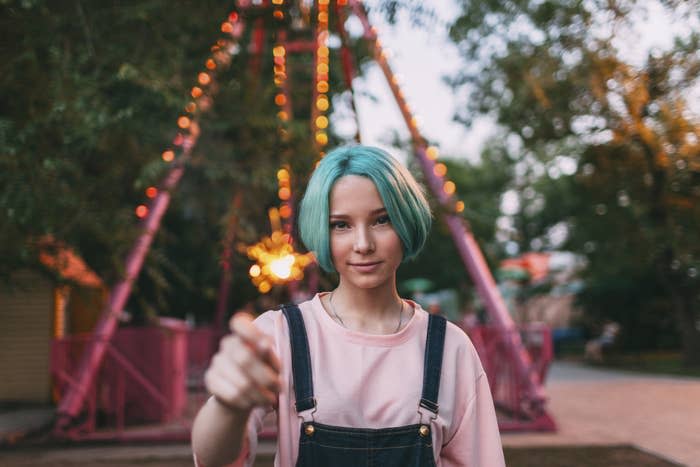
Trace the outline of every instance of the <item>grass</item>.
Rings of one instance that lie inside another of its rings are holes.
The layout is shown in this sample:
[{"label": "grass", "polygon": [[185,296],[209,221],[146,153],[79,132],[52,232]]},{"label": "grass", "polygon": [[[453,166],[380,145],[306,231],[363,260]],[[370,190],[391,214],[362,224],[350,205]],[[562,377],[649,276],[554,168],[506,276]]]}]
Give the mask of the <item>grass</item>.
[{"label": "grass", "polygon": [[681,376],[700,377],[700,368],[689,368],[684,366],[682,360],[682,355],[678,352],[640,352],[642,353],[627,354],[613,353],[605,356],[605,360],[601,363],[596,364],[593,366],[655,374],[663,374]]},{"label": "grass", "polygon": [[624,445],[620,446],[588,446],[566,447],[508,448],[504,450],[507,467],[626,467],[630,466],[641,467],[678,467],[678,464],[672,463],[645,452],[639,450],[632,446]]}]

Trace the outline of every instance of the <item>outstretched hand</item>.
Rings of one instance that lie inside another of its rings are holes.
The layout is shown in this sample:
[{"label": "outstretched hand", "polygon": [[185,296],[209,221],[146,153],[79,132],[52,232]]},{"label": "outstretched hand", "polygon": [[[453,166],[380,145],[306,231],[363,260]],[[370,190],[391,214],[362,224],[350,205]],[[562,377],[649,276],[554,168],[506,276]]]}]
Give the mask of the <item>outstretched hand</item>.
[{"label": "outstretched hand", "polygon": [[256,327],[250,314],[237,312],[231,319],[229,324],[232,334],[225,336],[221,341],[219,350],[214,356],[205,376],[205,386],[218,402],[233,410],[240,411],[249,411],[256,406],[275,404],[280,388],[280,361],[274,350],[273,340]]}]

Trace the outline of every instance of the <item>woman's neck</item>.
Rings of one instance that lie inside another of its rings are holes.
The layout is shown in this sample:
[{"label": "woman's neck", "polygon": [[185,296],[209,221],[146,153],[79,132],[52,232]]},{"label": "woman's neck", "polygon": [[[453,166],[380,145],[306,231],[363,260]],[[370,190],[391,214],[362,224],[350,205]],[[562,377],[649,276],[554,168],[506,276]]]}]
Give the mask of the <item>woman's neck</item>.
[{"label": "woman's neck", "polygon": [[[371,289],[358,288],[347,285],[342,282],[327,298],[330,308],[331,314],[337,314],[342,320],[342,324],[349,329],[374,333],[391,333],[395,331],[404,309],[402,301],[398,294],[394,283]],[[404,323],[407,317],[403,317]]]}]

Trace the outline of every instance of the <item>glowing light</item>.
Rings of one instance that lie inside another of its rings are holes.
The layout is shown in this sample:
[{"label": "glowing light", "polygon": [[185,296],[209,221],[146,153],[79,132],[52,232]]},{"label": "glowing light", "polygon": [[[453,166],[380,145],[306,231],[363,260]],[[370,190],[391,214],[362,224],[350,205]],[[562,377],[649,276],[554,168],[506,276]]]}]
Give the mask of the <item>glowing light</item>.
[{"label": "glowing light", "polygon": [[446,194],[452,194],[456,191],[456,187],[455,183],[451,181],[448,181],[443,185],[443,189]]},{"label": "glowing light", "polygon": [[272,0],[272,4],[277,5],[282,5],[284,2],[284,0]]},{"label": "glowing light", "polygon": [[261,272],[261,269],[259,265],[257,264],[255,264],[251,266],[249,270],[249,275],[254,278],[260,276]]},{"label": "glowing light", "polygon": [[277,117],[282,121],[287,121],[289,117],[288,116],[287,112],[283,111],[279,111],[277,114]]},{"label": "glowing light", "polygon": [[202,89],[196,86],[192,88],[191,92],[191,96],[196,99],[196,98],[200,97],[203,93]]},{"label": "glowing light", "polygon": [[237,12],[233,12],[231,13],[230,13],[228,18],[230,22],[234,23],[238,21],[239,17],[238,13]]},{"label": "glowing light", "polygon": [[156,187],[150,186],[152,187],[148,187],[145,191],[146,196],[149,198],[153,198],[158,195],[158,191]]},{"label": "glowing light", "polygon": [[319,22],[326,23],[328,22],[328,13],[324,11],[322,11],[318,13],[317,17]]},{"label": "glowing light", "polygon": [[317,117],[315,121],[316,125],[317,128],[324,129],[328,127],[329,122],[327,117],[322,115],[322,116]]},{"label": "glowing light", "polygon": [[329,71],[329,67],[327,64],[323,63],[319,63],[317,67],[317,73],[322,74],[327,74]]},{"label": "glowing light", "polygon": [[328,57],[329,55],[329,48],[326,46],[320,46],[318,49],[317,53],[319,57]]},{"label": "glowing light", "polygon": [[287,169],[283,168],[280,168],[277,173],[277,177],[279,181],[287,180],[288,181],[290,177],[290,175]]},{"label": "glowing light", "polygon": [[162,159],[166,162],[172,162],[174,159],[174,152],[171,150],[167,150],[162,153]]},{"label": "glowing light", "polygon": [[273,14],[274,18],[280,20],[284,18],[284,14],[282,11],[278,10],[277,10],[273,12]]},{"label": "glowing light", "polygon": [[463,212],[465,208],[465,205],[463,201],[457,201],[459,202],[455,203],[455,211],[459,213]]},{"label": "glowing light", "polygon": [[180,128],[185,129],[189,127],[191,122],[189,118],[185,116],[180,116],[177,123]]},{"label": "glowing light", "polygon": [[198,83],[204,86],[208,85],[211,81],[211,78],[209,74],[205,72],[201,72],[198,76]]},{"label": "glowing light", "polygon": [[136,207],[135,212],[136,216],[140,218],[144,218],[148,213],[148,207],[144,205],[140,205]]},{"label": "glowing light", "polygon": [[318,144],[322,145],[326,145],[328,142],[328,137],[326,133],[321,131],[318,131],[315,136],[315,138]]},{"label": "glowing light", "polygon": [[287,187],[283,187],[278,190],[278,195],[280,199],[286,201],[290,199],[291,193],[290,189]]},{"label": "glowing light", "polygon": [[233,31],[233,27],[231,23],[229,22],[223,22],[221,26],[221,31],[225,33],[230,33]]},{"label": "glowing light", "polygon": [[193,113],[195,112],[197,107],[195,102],[189,102],[185,107],[185,111],[189,113]]},{"label": "glowing light", "polygon": [[262,293],[264,294],[270,291],[271,289],[271,284],[265,280],[258,285],[258,290]]},{"label": "glowing light", "polygon": [[446,175],[447,171],[447,167],[443,164],[441,163],[437,163],[439,164],[436,164],[433,170],[433,173],[437,176],[441,177]]},{"label": "glowing light", "polygon": [[289,254],[281,258],[273,260],[270,264],[270,269],[272,273],[276,276],[281,279],[286,279],[290,277],[293,264],[294,264],[294,255]]},{"label": "glowing light", "polygon": [[318,3],[320,5],[327,5],[329,4],[329,0],[319,0]]},{"label": "glowing light", "polygon": [[339,6],[343,6],[347,5],[347,0],[337,0],[337,5]]},{"label": "glowing light", "polygon": [[286,53],[285,48],[282,46],[275,46],[273,50],[273,55],[276,57],[284,57]]},{"label": "glowing light", "polygon": [[282,106],[286,104],[287,100],[285,95],[283,94],[277,94],[275,97],[275,102],[278,106]]},{"label": "glowing light", "polygon": [[205,64],[206,68],[210,70],[215,70],[217,66],[214,60],[212,59],[208,59]]},{"label": "glowing light", "polygon": [[286,219],[292,216],[292,208],[288,204],[284,204],[280,207],[279,212],[281,217]]},{"label": "glowing light", "polygon": [[439,157],[439,153],[438,149],[434,146],[429,146],[426,150],[426,155],[428,159],[435,160]]},{"label": "glowing light", "polygon": [[329,103],[328,99],[324,96],[322,96],[317,99],[316,104],[317,109],[322,111],[326,111],[329,107]]},{"label": "glowing light", "polygon": [[329,86],[328,82],[324,80],[325,81],[319,81],[317,84],[317,91],[321,93],[325,93],[329,91]]}]

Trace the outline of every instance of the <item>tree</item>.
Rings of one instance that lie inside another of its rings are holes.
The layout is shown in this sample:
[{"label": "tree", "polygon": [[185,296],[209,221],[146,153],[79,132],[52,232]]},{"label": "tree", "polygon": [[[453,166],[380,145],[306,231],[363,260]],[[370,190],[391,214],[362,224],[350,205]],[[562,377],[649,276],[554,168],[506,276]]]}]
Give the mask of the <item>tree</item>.
[{"label": "tree", "polygon": [[[700,61],[696,53],[700,39],[697,31],[678,36],[671,50],[651,50],[641,64],[632,64],[618,50],[624,34],[635,26],[632,14],[650,2],[620,1],[592,1],[532,2],[530,1],[462,2],[463,11],[450,32],[467,62],[462,72],[451,80],[456,87],[468,87],[469,97],[458,117],[468,125],[474,115],[489,114],[499,123],[520,160],[516,182],[522,206],[514,221],[522,248],[549,248],[554,227],[565,232],[563,247],[588,255],[587,289],[580,295],[588,313],[625,314],[632,333],[651,316],[652,330],[672,318],[683,344],[685,363],[700,367],[700,277],[700,252],[695,238],[700,222],[700,123],[687,98],[698,90]],[[664,11],[678,21],[699,14],[699,2],[662,1]],[[613,300],[621,293],[635,295],[640,299]]]},{"label": "tree", "polygon": [[[0,2],[0,22],[5,38],[0,54],[0,108],[0,276],[6,279],[18,268],[35,267],[31,240],[48,233],[74,247],[109,284],[121,276],[124,257],[140,230],[133,209],[145,200],[144,189],[159,182],[167,168],[160,155],[176,134],[175,122],[190,99],[188,93],[220,33],[221,21],[228,16],[230,3],[215,1],[180,1],[175,9],[169,1],[136,2],[126,5],[110,2],[52,2],[34,0]],[[213,312],[217,292],[222,234],[236,191],[243,199],[235,213],[240,219],[236,241],[251,244],[270,230],[266,209],[278,203],[276,171],[283,162],[291,165],[296,190],[303,185],[317,152],[311,144],[308,126],[308,100],[299,100],[298,121],[290,121],[285,139],[278,134],[270,42],[266,44],[265,61],[258,76],[250,76],[249,51],[245,46],[217,81],[218,93],[209,112],[202,117],[200,139],[146,261],[127,308],[138,315],[167,314],[181,317],[191,312],[206,320]],[[245,257],[236,254],[233,307],[257,295],[245,272],[249,265]],[[297,74],[299,87],[309,87],[312,68],[301,63]],[[331,77],[332,89],[338,89],[339,71],[336,66]],[[274,29],[270,15],[268,29]]]}]

